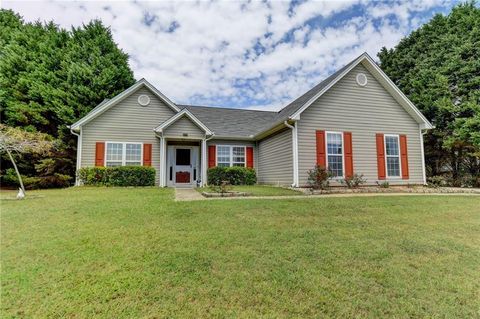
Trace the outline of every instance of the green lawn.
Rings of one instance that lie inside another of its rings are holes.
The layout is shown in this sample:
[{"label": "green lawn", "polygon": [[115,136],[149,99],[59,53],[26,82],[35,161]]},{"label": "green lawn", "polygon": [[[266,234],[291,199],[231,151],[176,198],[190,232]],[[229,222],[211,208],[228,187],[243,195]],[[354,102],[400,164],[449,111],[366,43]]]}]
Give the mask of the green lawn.
[{"label": "green lawn", "polygon": [[[277,196],[298,195],[303,195],[303,193],[299,191],[291,189],[280,187],[269,186],[259,185],[253,185],[251,186],[230,186],[232,191],[243,192],[249,193],[253,196]],[[209,187],[200,187],[195,189],[200,192],[213,192]]]},{"label": "green lawn", "polygon": [[480,305],[480,197],[444,196],[412,196],[251,200],[215,200],[191,202],[174,202],[172,189],[133,189],[74,188],[29,193],[38,197],[20,201],[1,201],[1,214],[2,318],[160,318],[165,317],[186,318],[259,318],[353,317],[364,318],[478,318]]}]

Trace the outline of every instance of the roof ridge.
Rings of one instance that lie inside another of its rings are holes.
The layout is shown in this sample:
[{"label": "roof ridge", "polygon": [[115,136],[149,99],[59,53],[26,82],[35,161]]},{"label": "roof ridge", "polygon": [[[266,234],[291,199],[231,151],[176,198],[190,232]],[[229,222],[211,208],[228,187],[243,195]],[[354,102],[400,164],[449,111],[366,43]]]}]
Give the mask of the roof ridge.
[{"label": "roof ridge", "polygon": [[177,106],[179,106],[183,108],[191,107],[198,108],[220,109],[232,110],[241,111],[261,112],[266,113],[274,113],[274,114],[278,113],[277,111],[257,110],[248,109],[238,108],[229,107],[213,106],[196,105],[182,104],[177,104]]}]

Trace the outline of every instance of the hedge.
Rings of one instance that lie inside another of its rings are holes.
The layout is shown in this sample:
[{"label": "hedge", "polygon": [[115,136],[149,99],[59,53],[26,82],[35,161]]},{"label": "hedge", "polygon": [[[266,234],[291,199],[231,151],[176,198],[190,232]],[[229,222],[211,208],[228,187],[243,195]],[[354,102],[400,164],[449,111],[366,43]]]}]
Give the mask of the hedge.
[{"label": "hedge", "polygon": [[78,172],[78,177],[83,185],[94,186],[155,186],[155,170],[153,167],[143,166],[120,166],[118,167],[89,167],[81,168]]},{"label": "hedge", "polygon": [[239,167],[213,167],[208,169],[208,184],[213,185],[220,185],[222,181],[228,181],[232,185],[252,185],[256,183],[256,174],[255,170],[251,168]]}]

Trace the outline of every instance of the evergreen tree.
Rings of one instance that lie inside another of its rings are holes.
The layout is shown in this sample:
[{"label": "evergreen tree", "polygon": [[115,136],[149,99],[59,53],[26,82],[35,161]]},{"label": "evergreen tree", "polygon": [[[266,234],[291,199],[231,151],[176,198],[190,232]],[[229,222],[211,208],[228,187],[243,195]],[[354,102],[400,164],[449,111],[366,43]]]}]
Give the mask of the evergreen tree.
[{"label": "evergreen tree", "polygon": [[450,170],[454,183],[460,184],[465,176],[473,177],[473,183],[480,183],[480,10],[474,1],[456,6],[448,16],[437,15],[429,22],[405,38],[393,49],[382,48],[378,55],[382,68],[410,99],[436,127],[426,135],[425,142],[427,170],[430,175],[442,174],[446,167]]},{"label": "evergreen tree", "polygon": [[[60,28],[52,22],[46,23],[25,23],[19,15],[10,10],[0,10],[0,114],[2,123],[14,127],[19,127],[32,132],[43,132],[61,141],[53,162],[48,160],[58,173],[74,175],[76,139],[70,133],[67,127],[82,117],[103,100],[114,96],[126,89],[134,83],[133,73],[128,64],[128,55],[121,51],[113,40],[110,29],[97,20],[92,21],[87,24],[69,31]],[[35,174],[34,163],[43,159],[32,157],[28,153],[18,165],[31,174]]]}]

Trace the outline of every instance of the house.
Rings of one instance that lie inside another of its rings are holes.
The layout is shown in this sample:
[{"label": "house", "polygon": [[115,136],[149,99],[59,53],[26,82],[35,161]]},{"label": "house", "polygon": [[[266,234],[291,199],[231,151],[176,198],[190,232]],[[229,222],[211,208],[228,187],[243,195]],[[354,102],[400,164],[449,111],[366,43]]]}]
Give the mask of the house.
[{"label": "house", "polygon": [[143,79],[110,100],[106,100],[69,128],[78,137],[77,168],[93,166],[146,165],[155,167],[157,174],[156,183],[160,186],[190,186],[206,184],[207,168],[215,166],[242,166],[256,168],[258,183],[265,184],[303,186],[307,185],[307,172],[317,164],[327,167],[333,174],[333,183],[354,173],[363,174],[369,184],[386,181],[392,184],[426,184],[423,148],[423,133],[433,126],[382,71],[368,54],[364,53],[279,111],[274,112],[182,105],[175,104],[148,82]]}]

